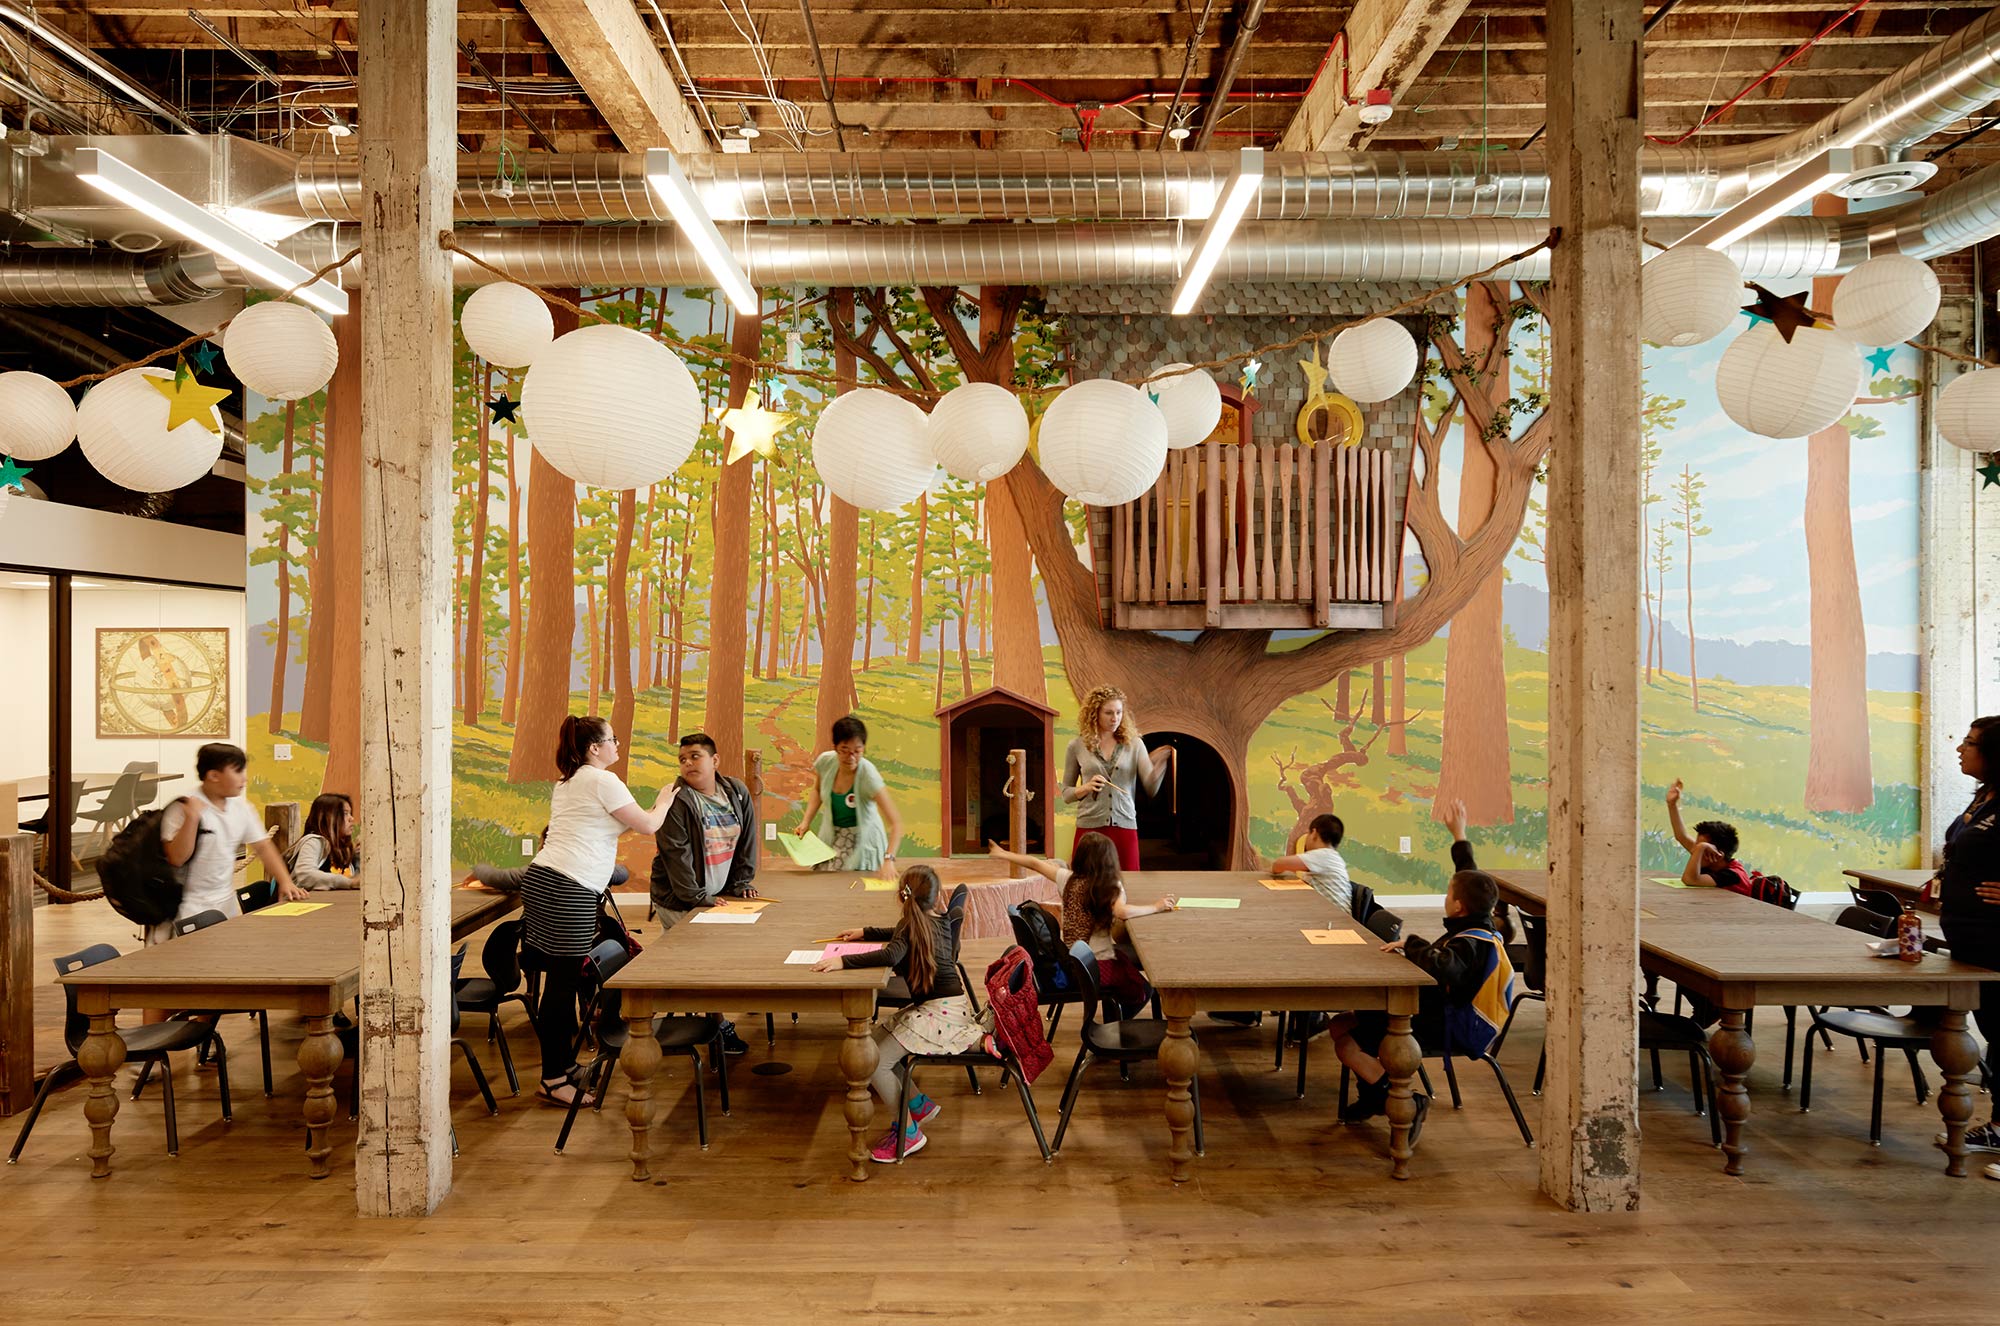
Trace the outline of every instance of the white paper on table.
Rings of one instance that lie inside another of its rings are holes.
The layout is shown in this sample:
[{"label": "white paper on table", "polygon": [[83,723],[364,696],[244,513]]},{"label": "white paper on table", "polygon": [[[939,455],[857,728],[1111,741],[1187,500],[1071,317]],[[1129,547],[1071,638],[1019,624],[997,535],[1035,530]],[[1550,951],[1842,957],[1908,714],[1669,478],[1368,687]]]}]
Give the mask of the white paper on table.
[{"label": "white paper on table", "polygon": [[759,920],[762,912],[750,913],[711,910],[699,912],[690,918],[691,923],[716,924],[753,924]]},{"label": "white paper on table", "polygon": [[817,963],[822,955],[822,951],[817,949],[791,951],[785,960],[785,965],[811,965]]}]

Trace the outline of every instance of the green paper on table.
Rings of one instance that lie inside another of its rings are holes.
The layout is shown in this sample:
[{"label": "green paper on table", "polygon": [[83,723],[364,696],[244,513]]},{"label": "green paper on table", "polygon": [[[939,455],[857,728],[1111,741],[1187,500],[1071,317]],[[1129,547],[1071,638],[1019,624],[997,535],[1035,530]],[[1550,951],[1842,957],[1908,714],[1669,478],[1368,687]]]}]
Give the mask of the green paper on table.
[{"label": "green paper on table", "polygon": [[797,865],[809,868],[831,859],[837,855],[835,850],[810,831],[799,837],[780,832],[777,836],[778,843]]},{"label": "green paper on table", "polygon": [[1666,887],[1682,889],[1691,887],[1677,877],[1649,877],[1650,882]]},{"label": "green paper on table", "polygon": [[1235,909],[1240,907],[1242,901],[1237,898],[1213,897],[1184,897],[1179,899],[1176,905],[1179,909],[1196,908]]}]

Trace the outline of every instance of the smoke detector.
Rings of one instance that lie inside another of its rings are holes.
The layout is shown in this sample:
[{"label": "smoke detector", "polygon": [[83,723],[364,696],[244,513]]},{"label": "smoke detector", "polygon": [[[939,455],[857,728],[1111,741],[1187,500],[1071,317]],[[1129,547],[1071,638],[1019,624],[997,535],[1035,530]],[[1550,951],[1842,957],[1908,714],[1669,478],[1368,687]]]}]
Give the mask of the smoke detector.
[{"label": "smoke detector", "polygon": [[1358,112],[1358,117],[1363,124],[1374,126],[1387,122],[1392,117],[1393,109],[1390,90],[1382,88],[1368,90]]},{"label": "smoke detector", "polygon": [[1930,161],[1910,160],[1894,162],[1884,162],[1860,168],[1829,192],[1851,200],[1872,199],[1915,191],[1937,174],[1938,167]]},{"label": "smoke detector", "polygon": [[743,110],[741,122],[737,129],[738,136],[747,140],[753,140],[761,136],[761,131],[755,122],[750,109],[746,106]]}]

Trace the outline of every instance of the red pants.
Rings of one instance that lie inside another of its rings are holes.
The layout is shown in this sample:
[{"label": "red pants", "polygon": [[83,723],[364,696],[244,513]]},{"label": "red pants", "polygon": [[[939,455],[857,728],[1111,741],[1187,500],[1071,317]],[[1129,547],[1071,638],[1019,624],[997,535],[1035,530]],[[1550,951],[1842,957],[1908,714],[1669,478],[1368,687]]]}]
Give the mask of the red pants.
[{"label": "red pants", "polygon": [[1077,838],[1092,834],[1104,836],[1113,843],[1117,851],[1121,871],[1136,872],[1141,869],[1139,853],[1137,829],[1133,828],[1103,826],[1077,829]]}]

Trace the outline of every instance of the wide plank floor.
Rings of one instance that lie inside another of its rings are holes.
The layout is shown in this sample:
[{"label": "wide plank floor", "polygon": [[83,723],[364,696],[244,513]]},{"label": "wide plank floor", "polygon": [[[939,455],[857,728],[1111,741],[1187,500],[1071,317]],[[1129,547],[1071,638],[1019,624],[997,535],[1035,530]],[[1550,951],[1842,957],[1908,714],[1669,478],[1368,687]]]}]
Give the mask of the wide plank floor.
[{"label": "wide plank floor", "polygon": [[[732,1117],[711,1113],[712,1147],[697,1150],[687,1060],[666,1060],[652,1184],[630,1182],[622,1078],[602,1115],[583,1117],[565,1155],[552,1154],[560,1111],[508,1095],[481,1017],[466,1027],[500,1093],[501,1115],[488,1117],[461,1063],[454,1068],[454,1117],[461,1149],[450,1196],[429,1220],[364,1221],[354,1213],[351,1126],[338,1130],[332,1180],[305,1178],[294,1018],[274,1017],[277,1096],[262,1098],[251,1020],[229,1018],[235,1122],[220,1123],[212,1071],[179,1070],[181,1157],[166,1157],[158,1089],[120,1107],[114,1177],[90,1180],[81,1083],[55,1095],[21,1162],[0,1175],[0,1320],[25,1322],[332,1321],[791,1321],[862,1312],[881,1319],[1174,1322],[1379,1320],[1636,1322],[1991,1321],[1999,1288],[2000,1182],[1942,1176],[1934,1105],[1916,1106],[1900,1055],[1890,1062],[1884,1145],[1867,1143],[1869,1078],[1847,1041],[1822,1056],[1811,1115],[1778,1087],[1782,1024],[1771,1009],[1754,1074],[1750,1174],[1730,1180],[1688,1100],[1685,1061],[1667,1060],[1668,1090],[1641,1093],[1646,1178],[1640,1212],[1591,1218],[1561,1212],[1536,1193],[1537,1153],[1522,1146],[1487,1071],[1463,1072],[1464,1110],[1434,1109],[1408,1184],[1387,1178],[1385,1126],[1346,1128],[1331,1120],[1339,1067],[1323,1039],[1314,1045],[1308,1100],[1294,1099],[1294,1058],[1273,1072],[1271,1027],[1236,1031],[1199,1019],[1208,1151],[1185,1188],[1169,1184],[1158,1068],[1092,1067],[1062,1156],[1043,1166],[1012,1090],[972,1095],[961,1073],[932,1072],[926,1085],[945,1104],[927,1151],[856,1186],[839,1176],[847,1135],[836,1095],[836,1027],[779,1017],[776,1049],[766,1049],[761,1018],[738,1018],[753,1052],[731,1063]],[[127,948],[130,928],[97,904],[38,913],[38,951],[61,952],[102,937]],[[1541,1039],[1540,1005],[1529,1004],[1503,1058],[1524,1100]],[[1035,1093],[1048,1130],[1076,1043],[1067,1029]],[[532,1083],[538,1051],[519,1012],[507,1026],[524,1079]],[[1000,944],[967,955],[975,972]]]}]

